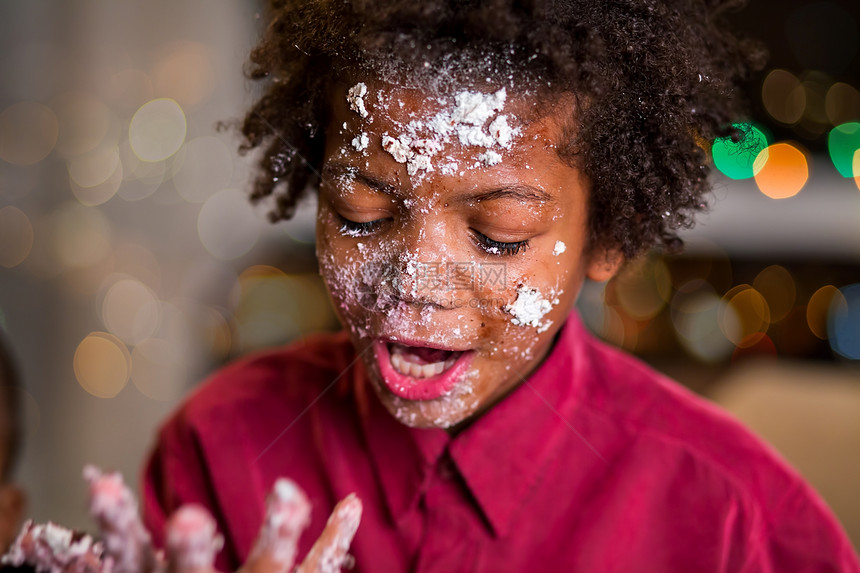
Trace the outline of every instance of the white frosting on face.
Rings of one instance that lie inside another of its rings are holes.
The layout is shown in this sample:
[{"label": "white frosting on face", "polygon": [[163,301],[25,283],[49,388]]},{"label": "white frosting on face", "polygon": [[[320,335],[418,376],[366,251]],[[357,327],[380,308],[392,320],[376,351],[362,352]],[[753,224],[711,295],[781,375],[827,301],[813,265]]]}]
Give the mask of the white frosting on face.
[{"label": "white frosting on face", "polygon": [[369,143],[369,138],[366,133],[362,132],[352,140],[352,144],[356,151],[363,151],[368,147]]},{"label": "white frosting on face", "polygon": [[566,248],[566,247],[565,243],[559,240],[555,244],[552,253],[555,257],[565,252]]},{"label": "white frosting on face", "polygon": [[364,98],[367,93],[367,85],[361,82],[348,89],[347,100],[351,109],[357,113],[363,118],[367,118],[368,114],[365,104]]},{"label": "white frosting on face", "polygon": [[[437,98],[444,107],[429,118],[417,118],[399,125],[399,133],[383,133],[380,144],[397,162],[406,164],[407,172],[410,177],[434,170],[434,159],[448,142],[456,141],[463,147],[477,147],[486,150],[477,156],[477,161],[461,166],[459,162],[448,156],[438,165],[444,174],[453,174],[463,170],[494,166],[502,161],[501,149],[510,149],[515,137],[521,134],[521,129],[510,126],[509,119],[515,119],[513,115],[501,114],[508,96],[504,87],[492,93],[483,93],[464,89],[453,95],[453,106],[448,98]],[[368,90],[366,84],[360,82],[348,90],[347,99],[351,109],[364,118],[372,119],[365,100]],[[367,134],[362,132],[351,141],[356,151],[364,151],[370,142]],[[377,97],[381,105],[374,107],[373,112],[388,115],[388,106],[392,105],[384,94]]]},{"label": "white frosting on face", "polygon": [[543,316],[552,310],[553,303],[545,298],[536,288],[525,286],[520,286],[517,291],[517,297],[513,304],[510,304],[505,307],[505,311],[513,315],[512,324],[523,326],[531,326],[537,328],[540,333],[550,326],[551,322],[542,323]]}]

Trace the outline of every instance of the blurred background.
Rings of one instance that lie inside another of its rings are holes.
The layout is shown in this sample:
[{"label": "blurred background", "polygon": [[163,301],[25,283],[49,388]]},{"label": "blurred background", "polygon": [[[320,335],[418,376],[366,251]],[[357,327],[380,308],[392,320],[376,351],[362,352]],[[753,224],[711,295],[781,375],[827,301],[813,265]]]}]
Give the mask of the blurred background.
[{"label": "blurred background", "polygon": [[[201,378],[234,357],[337,325],[316,272],[313,243],[313,203],[304,204],[295,220],[273,226],[244,199],[253,157],[239,158],[234,134],[216,131],[215,122],[235,120],[253,100],[256,88],[243,79],[242,66],[259,30],[257,2],[185,0],[5,0],[0,7],[0,326],[11,343],[22,372],[25,446],[14,477],[29,491],[31,517],[89,529],[81,469],[88,462],[120,470],[134,484],[158,424]],[[860,258],[860,1],[757,0],[732,18],[738,28],[765,41],[771,53],[769,66],[748,85],[754,114],[737,122],[757,143],[739,149],[729,140],[715,142],[713,211],[684,236],[688,247],[683,256],[650,255],[607,284],[587,284],[579,303],[587,325],[600,336],[635,353],[689,387],[724,406],[777,448],[820,491],[860,547]]]}]

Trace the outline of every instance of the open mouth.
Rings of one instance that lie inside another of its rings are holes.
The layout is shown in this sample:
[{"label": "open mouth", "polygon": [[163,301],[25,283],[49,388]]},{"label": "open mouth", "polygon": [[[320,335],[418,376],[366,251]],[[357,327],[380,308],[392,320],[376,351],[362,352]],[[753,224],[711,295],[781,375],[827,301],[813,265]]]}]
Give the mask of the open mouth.
[{"label": "open mouth", "polygon": [[381,376],[385,385],[392,393],[403,398],[413,400],[428,400],[438,398],[450,392],[460,379],[467,368],[473,352],[434,348],[417,344],[406,344],[399,342],[377,340],[374,349]]},{"label": "open mouth", "polygon": [[391,365],[400,374],[417,378],[428,378],[442,373],[452,367],[463,352],[424,347],[409,346],[397,343],[387,342]]}]

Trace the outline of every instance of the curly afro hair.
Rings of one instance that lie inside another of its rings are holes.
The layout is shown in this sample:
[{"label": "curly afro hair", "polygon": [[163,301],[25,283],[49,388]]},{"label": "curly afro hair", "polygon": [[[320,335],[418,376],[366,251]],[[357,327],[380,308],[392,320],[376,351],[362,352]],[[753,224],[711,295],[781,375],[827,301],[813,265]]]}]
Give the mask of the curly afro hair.
[{"label": "curly afro hair", "polygon": [[707,143],[720,136],[743,137],[731,124],[744,110],[739,97],[742,85],[764,61],[759,45],[730,33],[724,15],[742,2],[731,0],[402,0],[371,1],[270,0],[268,27],[252,52],[247,76],[265,82],[265,91],[243,118],[241,153],[264,147],[251,197],[255,201],[274,195],[273,221],[291,217],[300,197],[319,183],[331,85],[346,72],[368,66],[367,62],[388,62],[399,53],[400,64],[417,68],[435,53],[437,61],[449,52],[495,54],[507,67],[538,78],[554,91],[574,93],[580,104],[558,149],[561,157],[582,169],[590,181],[590,242],[617,249],[628,259],[659,243],[674,251],[681,245],[676,231],[692,226],[694,214],[706,208],[705,195],[709,190]]}]

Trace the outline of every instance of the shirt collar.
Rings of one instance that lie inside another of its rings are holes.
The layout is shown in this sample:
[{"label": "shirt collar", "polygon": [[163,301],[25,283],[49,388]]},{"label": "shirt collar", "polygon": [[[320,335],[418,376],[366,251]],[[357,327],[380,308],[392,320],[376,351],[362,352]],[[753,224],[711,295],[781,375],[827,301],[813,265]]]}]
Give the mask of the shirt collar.
[{"label": "shirt collar", "polygon": [[470,426],[452,439],[444,429],[413,429],[400,423],[379,402],[362,367],[356,368],[355,384],[357,404],[368,448],[393,522],[398,523],[416,505],[428,479],[434,474],[438,460],[447,447],[452,459],[496,535],[503,536],[508,533],[511,521],[529,490],[536,485],[543,469],[571,428],[569,422],[583,384],[580,372],[583,367],[582,339],[587,335],[576,314],[572,313],[561,330],[550,354],[527,380]]}]

